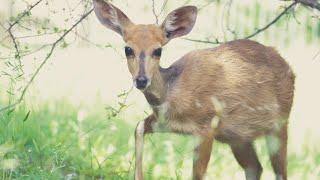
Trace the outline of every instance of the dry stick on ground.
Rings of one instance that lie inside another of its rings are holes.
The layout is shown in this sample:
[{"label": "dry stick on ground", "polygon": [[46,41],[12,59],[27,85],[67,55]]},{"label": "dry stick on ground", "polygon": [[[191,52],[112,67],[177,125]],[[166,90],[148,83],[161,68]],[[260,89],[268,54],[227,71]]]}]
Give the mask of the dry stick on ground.
[{"label": "dry stick on ground", "polygon": [[71,31],[87,17],[92,13],[93,9],[91,9],[85,14],[74,24],[66,31],[65,31],[63,35],[58,38],[53,44],[52,42],[51,48],[49,52],[45,58],[35,71],[34,73],[23,89],[21,94],[18,100],[14,103],[2,108],[0,108],[0,112],[1,112],[14,107],[21,103],[29,87],[32,83],[43,67],[47,62],[53,53],[56,47]]},{"label": "dry stick on ground", "polygon": [[[284,15],[299,2],[296,1],[292,3],[287,7],[275,18],[269,23],[263,27],[256,30],[256,31],[249,35],[241,39],[249,39],[253,37],[266,30],[278,21]],[[189,41],[204,43],[215,44],[219,44],[224,43],[226,42],[222,42],[217,39],[214,41],[204,40],[192,39],[186,38],[182,38]]]}]

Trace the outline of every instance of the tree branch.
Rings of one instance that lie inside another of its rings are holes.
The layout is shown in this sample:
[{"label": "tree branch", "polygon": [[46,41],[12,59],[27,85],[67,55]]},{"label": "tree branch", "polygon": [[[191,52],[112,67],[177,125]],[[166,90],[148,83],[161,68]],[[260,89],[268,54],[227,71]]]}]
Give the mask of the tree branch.
[{"label": "tree branch", "polygon": [[186,38],[182,38],[182,39],[194,42],[204,43],[211,44],[218,44],[225,43],[220,41],[216,38],[215,41],[205,40],[194,39]]},{"label": "tree branch", "polygon": [[[29,14],[33,8],[37,6],[37,5],[43,1],[44,0],[38,0],[37,2],[32,5],[20,15],[18,17],[13,23],[9,23],[9,27],[6,29],[4,33],[8,32],[9,34],[10,35],[6,36],[0,40],[1,42],[6,39],[6,38],[11,37],[12,40],[14,44],[14,46],[16,50],[16,55],[19,55],[20,54],[18,48],[18,46],[16,42],[16,38],[14,36],[12,32],[12,28],[20,22],[22,18],[23,18],[27,15],[29,15]],[[2,27],[4,26],[2,25],[1,25]]]},{"label": "tree branch", "polygon": [[320,11],[320,3],[316,0],[295,0],[295,2],[297,2],[309,7],[313,8],[314,9],[318,9],[316,10]]},{"label": "tree branch", "polygon": [[18,43],[17,45],[16,39],[11,30],[12,29],[8,29],[8,32],[11,38],[14,45],[14,47],[16,51],[15,57],[18,58],[20,58],[20,53],[18,47]]},{"label": "tree branch", "polygon": [[18,24],[21,19],[30,13],[31,10],[35,7],[41,2],[44,0],[38,0],[37,2],[32,5],[19,16],[18,17],[15,21],[11,24],[10,25],[6,32],[10,31],[16,24]]},{"label": "tree branch", "polygon": [[155,4],[154,0],[152,0],[152,11],[155,18],[156,24],[158,24],[158,16],[155,11]]},{"label": "tree branch", "polygon": [[92,13],[93,9],[91,9],[85,14],[74,24],[60,36],[57,40],[52,43],[51,48],[49,52],[45,58],[35,71],[34,73],[23,89],[21,94],[19,98],[16,102],[5,107],[0,108],[0,112],[1,112],[14,107],[21,103],[29,87],[32,83],[43,67],[47,62],[52,55],[56,47],[71,31],[87,17]]},{"label": "tree branch", "polygon": [[163,3],[159,13],[156,13],[155,2],[156,1],[152,0],[152,11],[156,21],[156,25],[157,24],[159,23],[159,17],[162,13],[163,12],[166,5],[168,1],[169,0],[165,0]]},{"label": "tree branch", "polygon": [[292,3],[287,7],[274,19],[269,23],[262,28],[259,29],[250,35],[249,35],[242,39],[249,39],[268,29],[268,28],[274,24],[284,15],[293,7],[298,3],[296,1]]},{"label": "tree branch", "polygon": [[[254,32],[251,34],[245,37],[241,38],[242,39],[249,39],[257,35],[266,30],[274,24],[279,20],[292,8],[299,2],[295,1],[292,3],[287,7],[276,17],[270,22],[263,27],[258,29]],[[196,39],[182,38],[189,41],[190,41],[202,43],[217,44],[219,44],[224,43],[229,41],[226,41],[222,42],[217,39],[215,41],[201,40]]]}]

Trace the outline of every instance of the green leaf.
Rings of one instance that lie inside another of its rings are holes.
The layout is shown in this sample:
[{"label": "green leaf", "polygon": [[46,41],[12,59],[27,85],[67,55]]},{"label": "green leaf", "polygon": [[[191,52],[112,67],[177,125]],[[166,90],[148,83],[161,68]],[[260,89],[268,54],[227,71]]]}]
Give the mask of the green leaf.
[{"label": "green leaf", "polygon": [[120,108],[123,108],[127,106],[127,105],[121,102],[117,103],[120,105]]},{"label": "green leaf", "polygon": [[28,118],[30,114],[31,111],[29,110],[25,117],[24,116],[23,122],[25,122]]},{"label": "green leaf", "polygon": [[58,27],[54,27],[53,30],[55,33],[59,32],[59,28]]},{"label": "green leaf", "polygon": [[15,108],[12,109],[7,112],[7,115],[10,115],[13,111],[14,113]]},{"label": "green leaf", "polygon": [[61,44],[61,48],[66,48],[68,45],[65,41]]}]

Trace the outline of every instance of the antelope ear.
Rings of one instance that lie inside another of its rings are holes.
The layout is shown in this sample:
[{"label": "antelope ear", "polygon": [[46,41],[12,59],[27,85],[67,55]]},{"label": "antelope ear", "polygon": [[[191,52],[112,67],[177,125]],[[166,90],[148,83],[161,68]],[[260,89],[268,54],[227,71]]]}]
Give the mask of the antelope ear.
[{"label": "antelope ear", "polygon": [[127,27],[133,23],[130,20],[121,10],[109,3],[104,1],[105,0],[93,0],[94,10],[96,15],[100,22],[108,28],[118,33],[123,36],[124,35],[124,31],[126,28]]},{"label": "antelope ear", "polygon": [[197,8],[194,6],[184,6],[173,11],[168,15],[164,21],[161,26],[167,39],[167,42],[172,39],[178,37],[188,34],[192,29],[196,21],[197,13]]}]

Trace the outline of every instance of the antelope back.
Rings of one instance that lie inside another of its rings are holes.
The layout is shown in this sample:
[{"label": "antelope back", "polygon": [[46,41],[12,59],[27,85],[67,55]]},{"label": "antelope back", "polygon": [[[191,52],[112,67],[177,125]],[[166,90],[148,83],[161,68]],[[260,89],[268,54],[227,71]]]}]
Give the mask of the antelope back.
[{"label": "antelope back", "polygon": [[178,69],[180,73],[169,86],[166,97],[166,115],[171,123],[175,121],[176,129],[184,129],[184,131],[192,133],[200,133],[207,129],[211,128],[209,125],[216,117],[220,120],[214,123],[218,124],[218,129],[225,139],[239,139],[235,137],[241,137],[245,140],[252,139],[269,131],[279,126],[280,121],[288,118],[292,104],[294,85],[294,75],[289,66],[285,61],[274,49],[249,40],[239,40],[223,44],[215,48],[209,49],[197,50],[187,54],[170,67],[170,69]]}]

